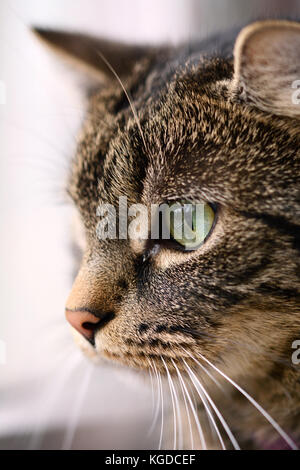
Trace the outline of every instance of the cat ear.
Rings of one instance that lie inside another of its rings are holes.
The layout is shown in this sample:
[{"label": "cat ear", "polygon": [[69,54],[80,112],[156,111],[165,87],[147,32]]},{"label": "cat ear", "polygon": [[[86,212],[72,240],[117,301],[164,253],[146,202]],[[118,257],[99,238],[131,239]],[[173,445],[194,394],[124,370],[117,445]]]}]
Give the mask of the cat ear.
[{"label": "cat ear", "polygon": [[115,78],[116,74],[121,78],[127,76],[132,72],[134,65],[146,55],[150,53],[150,48],[132,45],[128,45],[106,40],[95,38],[88,35],[37,28],[32,28],[33,33],[49,47],[64,61],[72,67],[84,80],[84,84],[89,88],[93,86]]},{"label": "cat ear", "polygon": [[300,118],[300,23],[285,21],[263,21],[252,24],[241,31],[236,41],[234,51],[234,76],[232,87],[235,94],[245,101],[251,103],[258,108],[279,115]]}]

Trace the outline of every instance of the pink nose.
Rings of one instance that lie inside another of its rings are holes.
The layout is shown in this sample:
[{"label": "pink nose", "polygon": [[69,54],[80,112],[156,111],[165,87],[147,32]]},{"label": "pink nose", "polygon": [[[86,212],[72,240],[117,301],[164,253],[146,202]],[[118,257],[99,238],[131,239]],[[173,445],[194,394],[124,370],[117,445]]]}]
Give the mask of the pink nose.
[{"label": "pink nose", "polygon": [[85,310],[74,310],[66,309],[66,318],[69,323],[80,333],[89,341],[94,345],[94,336],[96,328],[102,323],[102,319],[92,313]]}]

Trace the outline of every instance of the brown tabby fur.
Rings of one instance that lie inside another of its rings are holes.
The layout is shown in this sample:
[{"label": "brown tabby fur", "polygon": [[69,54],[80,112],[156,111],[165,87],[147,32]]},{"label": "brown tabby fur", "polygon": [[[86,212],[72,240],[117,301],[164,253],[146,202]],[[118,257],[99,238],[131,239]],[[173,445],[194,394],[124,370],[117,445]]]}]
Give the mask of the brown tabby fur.
[{"label": "brown tabby fur", "polygon": [[[198,375],[222,412],[242,448],[284,447],[277,440],[279,435],[258,411],[218,374],[214,374],[224,388],[222,392],[196,364],[189,353],[209,368],[197,355],[202,354],[254,397],[296,442],[300,444],[300,367],[292,364],[292,341],[300,339],[299,242],[300,207],[299,186],[300,140],[298,115],[279,115],[278,109],[273,113],[245,97],[244,89],[232,85],[233,62],[229,52],[233,47],[234,33],[228,42],[213,41],[178,49],[148,50],[129,70],[118,69],[116,60],[114,65],[132,99],[143,133],[142,137],[124,92],[99,55],[89,61],[110,77],[89,94],[89,108],[71,173],[68,190],[80,212],[86,233],[86,249],[80,271],[67,307],[88,309],[99,314],[112,313],[112,319],[96,333],[95,353],[139,369],[149,369],[149,358],[162,373],[166,372],[161,357],[176,376],[171,357],[184,374],[182,357]],[[117,204],[119,195],[127,195],[129,203],[140,202],[147,205],[183,199],[204,200],[217,206],[217,223],[207,242],[195,252],[183,253],[162,245],[154,253],[150,243],[135,243],[125,240],[99,241],[96,235],[96,208],[101,201]],[[59,38],[53,33],[39,31],[40,35],[59,46]],[[219,448],[206,423],[208,446]],[[218,42],[220,55],[211,53]],[[108,60],[103,44],[99,41],[99,48]],[[84,345],[93,355],[92,346]],[[188,435],[184,446],[190,446]],[[300,63],[297,69],[300,79]]]}]

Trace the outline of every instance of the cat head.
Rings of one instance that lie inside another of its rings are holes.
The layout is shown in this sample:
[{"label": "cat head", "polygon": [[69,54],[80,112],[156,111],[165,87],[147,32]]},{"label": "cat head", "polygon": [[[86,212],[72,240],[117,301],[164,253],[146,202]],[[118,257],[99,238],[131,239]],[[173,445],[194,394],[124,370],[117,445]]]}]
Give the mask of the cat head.
[{"label": "cat head", "polygon": [[[106,357],[140,369],[154,367],[164,373],[166,365],[171,371],[184,369],[183,358],[191,365],[202,355],[214,363],[218,363],[233,376],[245,374],[261,376],[290,359],[291,343],[299,334],[299,210],[300,26],[295,22],[267,21],[253,24],[242,30],[236,39],[233,57],[209,56],[194,46],[175,49],[127,46],[78,35],[38,30],[39,36],[79,69],[87,91],[88,109],[70,174],[68,190],[78,210],[85,237],[82,262],[66,306],[68,319],[77,331],[78,340],[89,355]],[[190,248],[180,239],[164,240],[160,237],[144,239],[100,239],[97,229],[100,219],[99,206],[109,204],[117,209],[121,197],[127,197],[127,205],[142,204],[150,214],[151,206],[187,201],[194,207],[200,202],[210,219],[201,244]]]}]

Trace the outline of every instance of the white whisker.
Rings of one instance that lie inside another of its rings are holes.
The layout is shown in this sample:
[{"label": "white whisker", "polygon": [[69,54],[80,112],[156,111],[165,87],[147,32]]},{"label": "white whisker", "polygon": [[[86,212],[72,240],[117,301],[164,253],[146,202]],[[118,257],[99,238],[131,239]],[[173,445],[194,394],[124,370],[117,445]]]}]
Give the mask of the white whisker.
[{"label": "white whisker", "polygon": [[174,393],[171,384],[171,377],[167,366],[162,356],[160,356],[165,368],[167,373],[168,381],[171,397],[172,402],[173,418],[173,427],[174,431],[173,444],[173,450],[176,450],[177,444],[177,420],[175,408],[175,404]]},{"label": "white whisker", "polygon": [[149,358],[148,361],[150,366],[149,373],[151,384],[151,388],[152,404],[152,415],[154,412],[154,381],[152,373],[153,369],[153,367]]},{"label": "white whisker", "polygon": [[157,423],[161,401],[160,391],[158,374],[156,365],[155,365],[154,361],[152,362],[154,371],[156,378],[156,385],[157,391],[156,402],[156,406],[152,422],[149,430],[147,436],[150,436],[154,430]]},{"label": "white whisker", "polygon": [[[58,370],[54,377],[54,385],[51,384],[50,389],[47,387],[46,393],[42,397],[43,408],[44,412],[39,414],[39,418],[37,423],[35,426],[31,436],[28,448],[31,450],[36,450],[40,448],[43,437],[48,425],[53,408],[58,400],[63,390],[75,369],[82,360],[82,356],[77,350],[75,355],[72,347],[72,351],[68,351],[67,359],[64,359],[62,368]],[[45,403],[47,403],[47,408],[45,408]]]},{"label": "white whisker", "polygon": [[[203,385],[188,365],[184,359],[183,361],[188,370],[190,374],[194,379],[193,382],[196,388],[195,382],[196,382],[205,396],[211,406],[215,412],[227,434],[233,446],[237,450],[241,450],[238,444],[227,423],[217,407],[214,402],[211,398]],[[227,450],[226,449],[224,442],[220,433],[217,425],[213,417],[209,414],[214,428],[216,432],[220,442],[223,450]]]},{"label": "white whisker", "polygon": [[175,402],[176,412],[178,420],[178,446],[179,450],[183,448],[183,442],[182,423],[181,408],[180,408],[178,396],[175,385],[171,376],[171,384],[173,388]]},{"label": "white whisker", "polygon": [[[270,415],[254,398],[233,380],[230,378],[207,359],[203,355],[198,352],[199,357],[203,360],[208,364],[217,372],[236,388],[264,417],[274,428],[278,433],[293,450],[298,450],[297,446],[294,442],[281,427]],[[183,350],[186,352],[188,351]]]},{"label": "white whisker", "polygon": [[[183,385],[179,379],[179,382],[181,389],[182,394],[184,401],[186,413],[188,421],[189,431],[190,432],[191,448],[193,451],[194,447],[194,443],[192,427],[190,414],[186,397],[186,393],[184,388]],[[174,362],[173,359],[171,359],[173,363],[174,366]]]},{"label": "white whisker", "polygon": [[163,390],[161,376],[161,374],[159,370],[158,373],[160,388],[161,406],[161,428],[159,442],[159,447],[158,445],[159,450],[161,450],[163,434],[164,426],[164,407]]},{"label": "white whisker", "polygon": [[71,449],[72,443],[76,429],[83,403],[84,398],[85,398],[88,387],[94,367],[93,365],[89,365],[83,378],[81,386],[79,389],[77,397],[74,404],[73,412],[69,421],[66,428],[66,431],[62,446],[62,450],[67,450]]},{"label": "white whisker", "polygon": [[207,415],[209,421],[212,425],[212,429],[214,429],[217,435],[222,448],[223,448],[224,451],[226,449],[221,435],[216,422],[214,418],[213,414],[201,387],[200,388],[200,384],[196,381],[196,376],[188,366],[184,360],[183,360],[187,372],[191,380],[191,382],[194,386],[203,405]]},{"label": "white whisker", "polygon": [[200,439],[201,447],[206,450],[207,448],[205,440],[203,431],[198,417],[193,403],[189,393],[183,379],[181,374],[175,362],[172,359],[173,364],[175,368],[180,381],[181,381],[191,408],[197,428],[199,435]]}]

